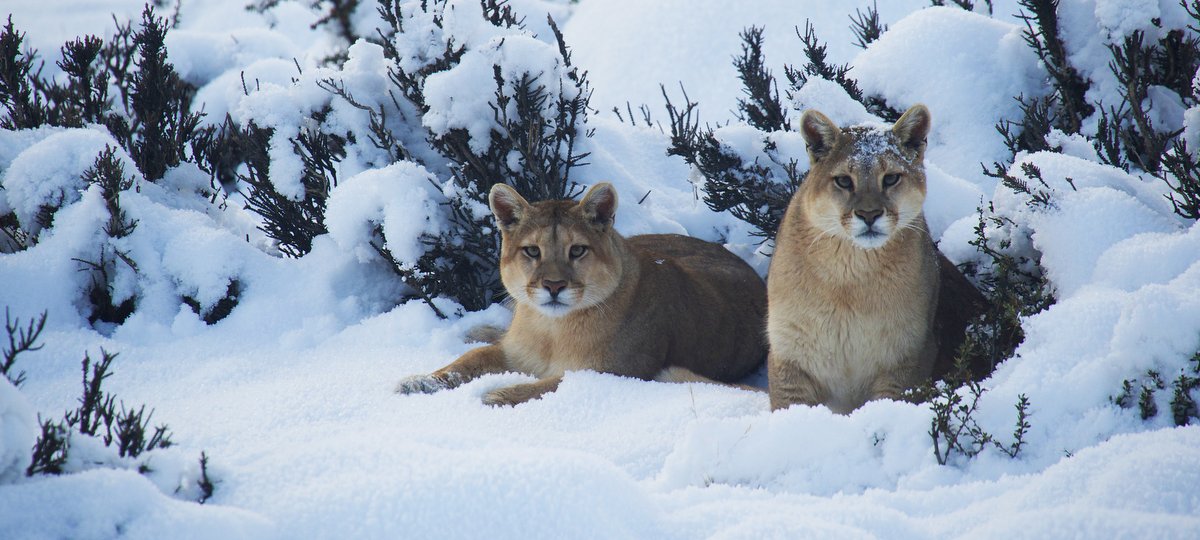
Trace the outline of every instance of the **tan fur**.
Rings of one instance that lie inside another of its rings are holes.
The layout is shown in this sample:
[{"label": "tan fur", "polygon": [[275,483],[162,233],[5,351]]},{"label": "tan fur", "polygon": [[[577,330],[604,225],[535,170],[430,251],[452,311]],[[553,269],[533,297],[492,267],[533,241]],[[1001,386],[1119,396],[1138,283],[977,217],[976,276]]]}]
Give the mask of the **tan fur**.
[{"label": "tan fur", "polygon": [[[718,245],[679,235],[645,235],[625,239],[612,228],[617,193],[610,184],[598,184],[579,201],[549,201],[530,204],[506,184],[493,187],[490,202],[501,229],[501,279],[515,303],[513,323],[497,344],[475,349],[433,374],[414,376],[400,382],[398,393],[430,392],[454,387],[487,373],[515,371],[539,377],[537,382],[500,389],[485,395],[487,404],[517,404],[554,390],[565,371],[586,369],[645,379],[669,378],[673,365],[705,379],[730,382],[745,376],[761,362],[767,350],[761,327],[766,311],[766,290],[761,278],[742,260]],[[581,245],[587,248],[580,256],[571,256]]]},{"label": "tan fur", "polygon": [[[939,285],[938,259],[921,210],[926,190],[923,164],[924,142],[929,126],[929,112],[922,104],[908,110],[891,130],[857,127],[840,129],[817,110],[804,113],[800,127],[810,150],[811,169],[789,206],[780,227],[768,280],[769,393],[773,410],[797,403],[826,405],[835,412],[848,413],[872,398],[899,398],[903,391],[929,378],[938,348],[932,327]],[[900,174],[898,182],[886,188],[885,177]],[[866,220],[882,211],[870,229]]]}]

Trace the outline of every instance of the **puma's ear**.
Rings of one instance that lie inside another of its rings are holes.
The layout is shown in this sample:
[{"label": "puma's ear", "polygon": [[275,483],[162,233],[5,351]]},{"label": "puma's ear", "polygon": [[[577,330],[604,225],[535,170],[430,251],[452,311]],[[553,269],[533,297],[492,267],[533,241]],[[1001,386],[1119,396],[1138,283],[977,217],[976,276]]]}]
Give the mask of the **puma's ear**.
[{"label": "puma's ear", "polygon": [[905,149],[921,154],[926,144],[926,139],[931,127],[931,116],[927,107],[922,104],[916,104],[909,108],[896,122],[892,129],[893,134]]},{"label": "puma's ear", "polygon": [[489,194],[489,205],[499,224],[502,229],[507,229],[519,222],[525,215],[530,205],[516,190],[505,184],[495,184]]},{"label": "puma's ear", "polygon": [[586,192],[579,204],[587,218],[600,225],[611,225],[614,220],[617,203],[617,194],[615,189],[610,183],[604,182],[595,185]]},{"label": "puma's ear", "polygon": [[840,128],[822,113],[813,109],[805,111],[801,118],[801,133],[806,143],[811,163],[816,164],[831,151],[841,132]]}]

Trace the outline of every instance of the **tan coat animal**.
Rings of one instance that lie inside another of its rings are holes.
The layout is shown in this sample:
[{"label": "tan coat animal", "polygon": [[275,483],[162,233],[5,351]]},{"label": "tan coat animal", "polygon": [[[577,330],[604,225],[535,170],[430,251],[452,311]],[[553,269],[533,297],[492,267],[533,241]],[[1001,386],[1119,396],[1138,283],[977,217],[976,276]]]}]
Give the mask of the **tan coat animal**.
[{"label": "tan coat animal", "polygon": [[769,394],[773,410],[795,404],[824,404],[837,413],[847,413],[875,398],[900,398],[903,391],[930,378],[937,353],[934,319],[939,289],[939,258],[927,228],[922,208],[926,192],[923,156],[931,121],[927,107],[916,104],[890,128],[857,127],[841,129],[817,110],[806,111],[801,118],[801,132],[808,146],[811,169],[789,205],[779,231],[768,279]]},{"label": "tan coat animal", "polygon": [[488,199],[501,231],[500,276],[515,305],[512,327],[494,344],[471,350],[451,364],[428,375],[416,375],[399,382],[397,393],[429,393],[457,386],[485,374],[512,371],[533,375],[540,380],[490,391],[483,399],[489,405],[515,405],[555,390],[565,371],[586,369],[645,379],[736,381],[760,365],[767,350],[762,328],[766,307],[766,289],[760,277],[743,261],[719,245],[680,235],[645,235],[625,239],[612,228],[618,195],[611,185],[603,182],[590,189],[580,201],[547,201],[530,204],[508,185],[494,186]]}]

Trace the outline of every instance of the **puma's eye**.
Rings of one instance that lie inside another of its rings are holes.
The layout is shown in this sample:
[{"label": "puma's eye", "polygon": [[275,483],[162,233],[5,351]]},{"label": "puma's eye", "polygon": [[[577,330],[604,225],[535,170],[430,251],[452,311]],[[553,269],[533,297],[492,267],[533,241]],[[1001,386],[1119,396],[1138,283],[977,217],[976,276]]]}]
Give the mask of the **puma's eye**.
[{"label": "puma's eye", "polygon": [[891,187],[899,183],[901,179],[901,174],[888,174],[883,177],[882,185],[885,187]]},{"label": "puma's eye", "polygon": [[843,176],[835,176],[833,179],[834,182],[839,188],[850,191],[853,191],[853,184],[852,179],[848,176],[841,175]]},{"label": "puma's eye", "polygon": [[535,259],[540,258],[540,249],[536,246],[528,246],[523,248],[524,253],[529,257]]},{"label": "puma's eye", "polygon": [[569,254],[572,259],[577,259],[583,256],[588,250],[588,246],[582,245],[572,245],[569,251]]}]

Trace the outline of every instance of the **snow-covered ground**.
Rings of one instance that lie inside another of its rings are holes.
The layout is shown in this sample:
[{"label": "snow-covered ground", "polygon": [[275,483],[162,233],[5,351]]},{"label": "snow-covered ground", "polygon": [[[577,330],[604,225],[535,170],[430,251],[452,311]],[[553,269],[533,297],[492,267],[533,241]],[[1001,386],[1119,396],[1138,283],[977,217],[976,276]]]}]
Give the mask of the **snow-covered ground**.
[{"label": "snow-covered ground", "polygon": [[[647,103],[662,122],[660,82],[673,94],[682,81],[706,122],[729,122],[741,89],[731,64],[743,26],[766,26],[766,54],[773,71],[805,61],[793,28],[810,19],[836,63],[850,62],[861,87],[900,108],[924,101],[933,112],[926,214],[943,251],[956,262],[972,259],[976,206],[989,201],[1012,222],[1012,238],[1039,252],[1059,302],[1023,322],[1027,341],[987,381],[976,419],[1008,443],[1018,394],[1029,396],[1031,430],[1017,459],[992,449],[939,466],[929,435],[929,406],[876,401],[845,417],[807,406],[769,413],[765,394],[703,384],[662,384],[587,372],[568,373],[557,392],[513,408],[490,408],[479,403],[485,392],[529,377],[497,374],[436,395],[396,396],[394,381],[443,366],[473,346],[462,337],[477,324],[506,324],[503,306],[441,320],[422,302],[394,305],[401,288],[365,243],[370,223],[382,223],[394,255],[418,249],[416,233],[437,229],[429,170],[405,162],[384,168],[366,146],[350,151],[329,204],[329,233],[300,260],[273,256],[252,215],[234,202],[220,209],[191,194],[209,178],[187,163],[121,198],[139,228],[116,245],[140,266],[116,285],[139,292],[139,309],[123,325],[97,332],[80,312],[87,280],[74,259],[94,257],[108,216],[100,193],[78,178],[111,139],[101,128],[0,131],[0,214],[12,208],[24,222],[62,188],[66,204],[34,248],[0,256],[0,303],[22,319],[49,310],[44,348],[19,357],[27,381],[17,390],[0,377],[0,537],[7,538],[1081,538],[1195,538],[1200,536],[1200,427],[1174,428],[1168,412],[1148,420],[1112,402],[1123,382],[1155,369],[1169,382],[1200,348],[1200,226],[1173,214],[1163,181],[1097,164],[1090,145],[1064,137],[1064,152],[1018,156],[1018,163],[1036,163],[1055,198],[1053,207],[1033,207],[980,172],[980,164],[1009,159],[994,123],[1020,114],[1012,96],[1048,93],[1044,70],[1021,39],[1016,1],[996,1],[993,17],[913,0],[880,2],[881,18],[891,29],[865,52],[854,46],[847,24],[856,7],[840,1],[584,0],[578,4],[512,0],[538,39],[508,35],[492,61],[534,66],[552,47],[543,14],[552,13],[594,87],[588,165],[572,172],[580,183],[613,182],[623,196],[615,224],[622,233],[675,232],[726,242],[765,274],[770,259],[757,251],[750,227],[697,201],[688,165],[666,154],[669,138],[656,127],[621,123],[609,109]],[[168,34],[169,59],[197,92],[208,122],[254,119],[285,137],[331,97],[315,81],[336,76],[364,96],[387,85],[379,47],[360,42],[340,70],[319,65],[338,45],[301,2],[286,2],[262,15],[243,9],[248,0],[183,1],[179,27]],[[94,467],[87,456],[130,467],[81,441],[85,458],[63,477],[23,477],[40,415],[49,419],[76,405],[82,356],[118,351],[106,388],[127,402],[155,408],[154,421],[170,424],[175,445],[138,458],[152,472]],[[1064,29],[1099,98],[1116,95],[1104,45],[1159,19],[1166,29],[1186,25],[1186,14],[1174,1],[1063,0]],[[139,1],[9,2],[13,22],[47,59],[48,76],[61,43],[85,33],[111,34],[111,16],[137,19]],[[425,121],[466,127],[491,110],[469,101],[475,83],[492,90],[490,63],[481,80],[464,71],[435,82],[444,115]],[[819,108],[841,123],[873,118],[834,84],[815,80],[793,105]],[[244,288],[230,316],[208,327],[178,297],[214,304],[234,277]],[[294,187],[297,160],[284,138],[271,163],[280,190]],[[470,43],[498,39],[465,23],[475,2],[451,0],[463,19],[448,19]],[[217,489],[205,505],[192,502],[201,450]],[[1163,125],[1174,130],[1200,114],[1163,104]],[[1169,411],[1170,390],[1156,392],[1158,410]],[[334,102],[334,116],[353,119],[354,110]]]}]

